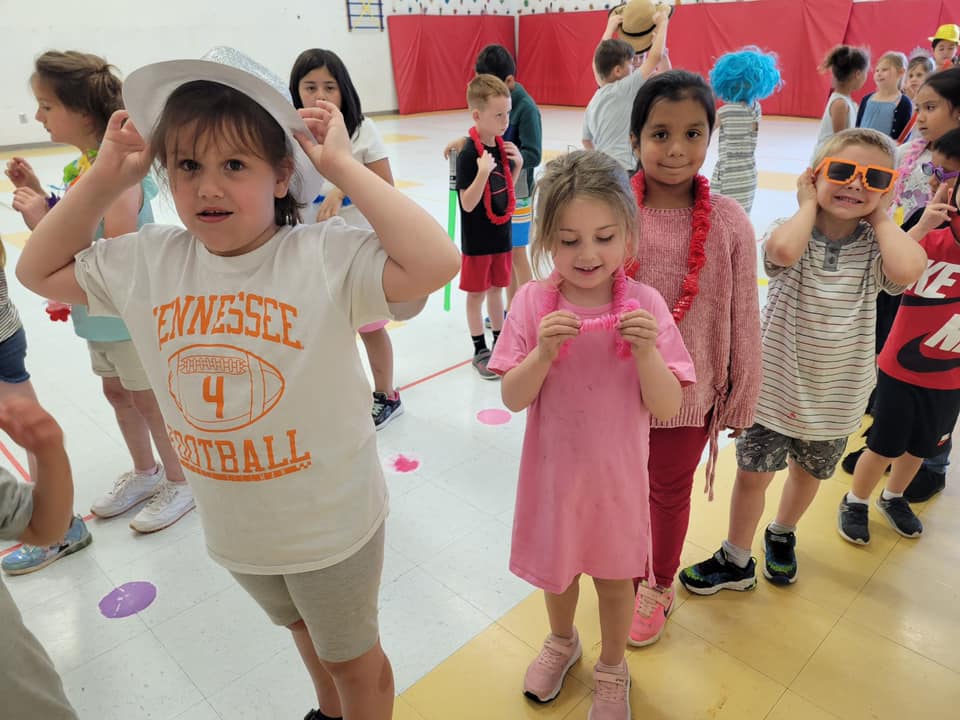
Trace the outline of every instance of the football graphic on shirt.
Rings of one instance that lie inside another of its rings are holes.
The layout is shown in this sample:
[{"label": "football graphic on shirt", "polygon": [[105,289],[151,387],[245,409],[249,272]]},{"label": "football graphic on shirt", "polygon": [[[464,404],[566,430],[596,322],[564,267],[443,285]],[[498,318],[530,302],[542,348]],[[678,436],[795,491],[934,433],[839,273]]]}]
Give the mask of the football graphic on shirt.
[{"label": "football graphic on shirt", "polygon": [[271,411],[279,401],[284,391],[285,381],[278,369],[262,358],[244,349],[228,345],[191,345],[176,352],[168,359],[168,391],[187,422],[197,429],[212,432],[225,432],[237,430],[253,423]]}]

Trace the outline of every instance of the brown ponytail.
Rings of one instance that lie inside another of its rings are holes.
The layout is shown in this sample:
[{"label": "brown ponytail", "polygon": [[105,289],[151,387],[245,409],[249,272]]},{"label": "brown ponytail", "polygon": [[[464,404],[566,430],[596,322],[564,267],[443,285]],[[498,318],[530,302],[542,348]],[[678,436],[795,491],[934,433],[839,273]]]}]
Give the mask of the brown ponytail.
[{"label": "brown ponytail", "polygon": [[98,56],[76,51],[47,51],[35,60],[35,76],[54,93],[60,102],[68,109],[88,115],[93,122],[98,140],[102,139],[110,117],[114,111],[123,108],[122,94],[122,83],[114,67]]}]

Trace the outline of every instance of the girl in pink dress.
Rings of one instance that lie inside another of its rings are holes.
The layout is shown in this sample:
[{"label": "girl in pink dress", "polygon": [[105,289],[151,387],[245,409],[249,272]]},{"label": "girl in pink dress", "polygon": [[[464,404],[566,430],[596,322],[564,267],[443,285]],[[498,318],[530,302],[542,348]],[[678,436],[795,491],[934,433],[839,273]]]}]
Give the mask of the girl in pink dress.
[{"label": "girl in pink dress", "polygon": [[616,162],[600,152],[578,150],[550,163],[537,189],[535,235],[530,249],[538,277],[548,263],[555,268],[546,280],[526,284],[517,294],[488,367],[502,375],[502,400],[512,411],[528,410],[517,495],[510,566],[512,572],[544,590],[551,632],[526,674],[523,693],[538,703],[556,698],[567,672],[582,653],[574,621],[581,572],[592,576],[599,596],[602,650],[594,672],[596,691],[590,720],[628,720],[630,680],[624,654],[634,603],[633,577],[646,574],[651,566],[648,483],[646,472],[650,415],[667,420],[680,408],[681,386],[695,382],[692,362],[663,298],[653,288],[627,278],[622,269],[626,257],[636,255],[636,203],[627,176]]}]

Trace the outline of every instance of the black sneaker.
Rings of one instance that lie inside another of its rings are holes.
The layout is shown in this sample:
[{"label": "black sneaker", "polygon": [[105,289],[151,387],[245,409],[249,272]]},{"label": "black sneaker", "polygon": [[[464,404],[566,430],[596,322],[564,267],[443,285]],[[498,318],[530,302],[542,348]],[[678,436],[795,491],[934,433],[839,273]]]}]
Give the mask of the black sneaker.
[{"label": "black sneaker", "polygon": [[886,500],[881,495],[876,502],[877,507],[896,532],[905,537],[912,538],[919,537],[924,530],[921,522],[911,509],[908,501],[903,496]]},{"label": "black sneaker", "polygon": [[751,558],[746,567],[742,568],[727,559],[721,547],[710,559],[683,569],[679,574],[679,581],[689,592],[700,595],[712,595],[724,589],[738,591],[750,590],[756,587],[755,559]]},{"label": "black sneaker", "polygon": [[843,538],[854,544],[863,545],[869,544],[870,538],[868,523],[868,505],[861,503],[850,503],[845,494],[839,506],[838,519],[838,531]]},{"label": "black sneaker", "polygon": [[400,397],[399,392],[396,395],[395,399],[391,399],[384,393],[374,391],[373,396],[374,400],[371,413],[376,430],[379,430],[386,426],[390,421],[403,413],[403,408]]},{"label": "black sneaker", "polygon": [[791,584],[796,581],[797,571],[797,561],[795,552],[796,540],[796,535],[793,531],[785,534],[775,534],[768,527],[764,533],[764,544],[765,560],[763,573],[767,580],[774,584],[781,585]]},{"label": "black sneaker", "polygon": [[925,467],[921,467],[909,485],[904,492],[904,498],[909,502],[913,503],[924,502],[930,499],[945,488],[945,474],[929,470]]},{"label": "black sneaker", "polygon": [[304,718],[304,720],[343,720],[342,716],[334,718],[326,715],[322,713],[319,709],[315,710],[311,710]]},{"label": "black sneaker", "polygon": [[500,376],[487,367],[491,354],[491,350],[485,349],[475,354],[472,364],[482,379],[489,380],[499,380]]},{"label": "black sneaker", "polygon": [[850,453],[845,456],[841,462],[841,466],[844,472],[852,475],[853,474],[858,460],[866,448],[862,448]]}]

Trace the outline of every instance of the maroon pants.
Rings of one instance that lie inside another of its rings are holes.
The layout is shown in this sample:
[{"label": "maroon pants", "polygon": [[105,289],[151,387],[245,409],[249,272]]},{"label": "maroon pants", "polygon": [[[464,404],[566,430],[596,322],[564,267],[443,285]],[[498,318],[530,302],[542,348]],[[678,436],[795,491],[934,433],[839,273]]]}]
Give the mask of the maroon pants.
[{"label": "maroon pants", "polygon": [[670,586],[679,568],[682,547],[688,528],[692,490],[695,472],[708,439],[707,425],[700,427],[662,428],[650,428],[650,450],[648,466],[650,489],[650,506],[653,552],[653,567],[657,585]]}]

